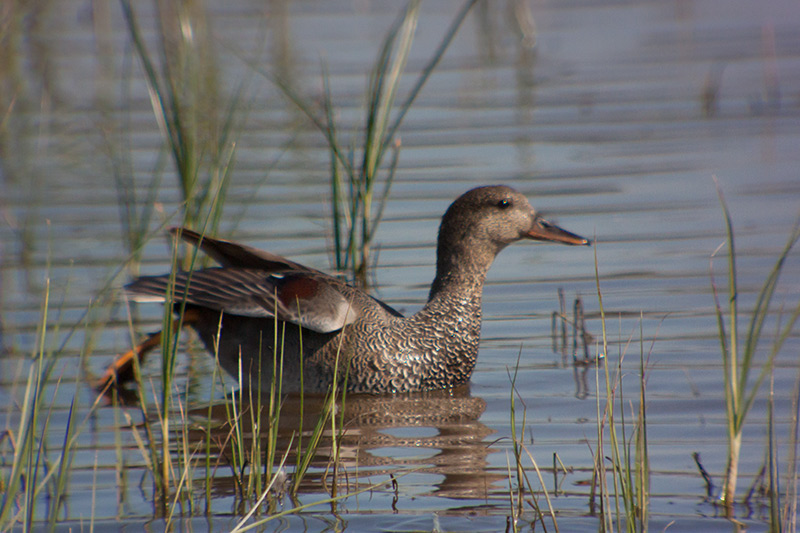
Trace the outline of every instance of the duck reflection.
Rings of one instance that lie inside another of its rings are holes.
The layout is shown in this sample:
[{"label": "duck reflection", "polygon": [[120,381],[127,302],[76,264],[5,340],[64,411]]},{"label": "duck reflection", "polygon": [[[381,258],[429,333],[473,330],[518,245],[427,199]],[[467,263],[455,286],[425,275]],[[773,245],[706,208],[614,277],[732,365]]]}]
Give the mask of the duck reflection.
[{"label": "duck reflection", "polygon": [[[486,437],[494,432],[478,420],[486,408],[485,400],[470,395],[469,384],[455,389],[410,393],[386,396],[348,394],[344,401],[337,404],[336,426],[344,428],[339,443],[338,481],[349,491],[380,481],[373,476],[392,476],[402,486],[402,474],[408,472],[440,476],[440,480],[425,481],[432,489],[429,494],[456,499],[482,499],[498,488],[491,485],[507,478],[501,474],[489,472],[486,456],[492,451]],[[279,457],[291,446],[291,451],[286,463],[290,474],[297,462],[296,450],[297,436],[302,427],[302,442],[305,447],[324,409],[325,397],[293,394],[284,398],[280,412],[277,451]],[[212,454],[218,457],[218,467],[214,479],[215,490],[224,494],[234,492],[238,484],[235,476],[220,475],[227,468],[233,469],[231,431],[226,405],[213,407]],[[308,474],[300,483],[298,492],[309,493],[328,491],[334,474],[330,419]],[[243,411],[241,419],[246,421],[244,430],[247,449],[254,444],[250,414]],[[259,435],[262,450],[267,448],[269,436],[266,426],[267,414],[265,409],[262,415],[262,425]],[[209,414],[207,408],[195,411],[196,420],[205,420]],[[198,430],[189,438],[201,443],[205,432]]]}]

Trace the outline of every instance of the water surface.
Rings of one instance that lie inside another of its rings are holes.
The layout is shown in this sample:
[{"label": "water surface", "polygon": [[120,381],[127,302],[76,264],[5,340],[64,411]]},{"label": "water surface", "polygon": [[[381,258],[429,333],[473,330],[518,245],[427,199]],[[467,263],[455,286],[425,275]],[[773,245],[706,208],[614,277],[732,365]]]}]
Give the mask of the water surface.
[{"label": "water surface", "polygon": [[[734,529],[709,497],[692,455],[697,452],[719,488],[725,464],[725,418],[721,364],[708,271],[710,255],[724,239],[724,227],[712,176],[718,177],[736,224],[742,311],[749,310],[798,213],[800,153],[800,11],[793,2],[699,1],[689,2],[534,2],[526,5],[535,22],[535,49],[509,13],[512,2],[481,5],[471,14],[402,125],[399,167],[379,231],[374,293],[408,314],[422,306],[432,277],[437,220],[452,199],[476,184],[507,183],[526,193],[534,205],[572,231],[594,238],[611,344],[607,360],[614,364],[625,353],[623,387],[627,399],[637,399],[640,343],[648,360],[647,415],[652,473],[651,529],[681,531]],[[60,446],[73,396],[84,416],[95,396],[84,380],[131,344],[126,306],[116,297],[85,313],[107,283],[119,288],[130,276],[122,232],[120,198],[114,175],[128,178],[142,203],[155,176],[161,176],[150,231],[179,223],[180,194],[119,9],[72,1],[47,4],[26,16],[16,46],[3,53],[16,62],[4,71],[2,140],[0,392],[5,427],[14,428],[49,278],[48,346],[61,349],[47,394],[53,405],[46,439],[53,450]],[[526,444],[541,468],[562,530],[598,529],[601,520],[591,513],[589,484],[597,440],[596,372],[553,350],[550,323],[562,287],[568,301],[581,294],[590,334],[600,337],[593,250],[520,243],[503,252],[491,270],[484,296],[484,322],[480,359],[470,387],[452,394],[354,400],[344,449],[352,483],[387,483],[380,488],[345,500],[334,514],[326,505],[284,519],[273,529],[440,530],[496,531],[506,529],[511,426],[509,373],[520,361],[516,384],[526,408]],[[353,131],[361,121],[366,74],[399,7],[393,3],[238,2],[206,7],[217,59],[215,78],[223,95],[246,81],[243,117],[237,125],[236,163],[220,232],[324,270],[330,266],[329,156],[322,136],[249,62],[286,74],[312,100],[322,96],[321,63],[327,65],[341,132]],[[66,527],[84,524],[91,515],[100,528],[155,526],[152,484],[123,412],[140,423],[141,413],[103,405],[80,431],[63,519]],[[800,343],[795,332],[779,356],[773,379],[781,472],[788,466]],[[181,396],[191,408],[203,408],[210,396],[224,403],[228,391],[211,387],[212,362],[189,336],[179,366]],[[404,87],[408,88],[434,50],[459,6],[453,2],[424,3]],[[744,495],[765,460],[766,389],[750,413],[741,465],[740,493]],[[184,518],[185,529],[228,530],[242,514],[228,475],[219,470],[209,518]],[[788,258],[775,305],[795,306],[800,293],[798,255]],[[143,249],[140,273],[166,272],[170,248],[157,236]],[[752,531],[768,528],[766,501],[756,497],[736,515]],[[157,330],[162,311],[151,306],[137,309],[137,333]],[[147,42],[153,47],[157,21],[150,5],[136,7]],[[319,468],[302,489],[301,504],[325,498]],[[151,357],[143,371],[157,381],[158,357]],[[554,476],[554,453],[568,469]],[[722,286],[724,258],[715,260]],[[528,510],[523,527],[537,518]]]}]

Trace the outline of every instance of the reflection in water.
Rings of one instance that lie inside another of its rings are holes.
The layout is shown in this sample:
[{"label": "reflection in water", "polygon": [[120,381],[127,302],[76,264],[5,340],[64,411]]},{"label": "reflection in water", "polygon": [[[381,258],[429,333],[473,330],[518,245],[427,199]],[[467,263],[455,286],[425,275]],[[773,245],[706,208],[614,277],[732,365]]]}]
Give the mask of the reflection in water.
[{"label": "reflection in water", "polygon": [[[491,450],[485,438],[494,431],[478,421],[487,406],[484,400],[470,395],[469,385],[450,390],[430,391],[386,396],[348,395],[344,404],[344,432],[340,446],[340,481],[349,492],[377,481],[368,477],[393,475],[402,490],[403,483],[402,474],[406,472],[440,476],[431,480],[431,494],[457,499],[483,499],[493,491],[493,484],[506,477],[490,471],[486,459]],[[302,402],[299,395],[294,394],[286,397],[280,412],[278,453],[283,454],[289,445],[295,446],[302,416],[303,439],[306,443],[324,407],[324,397],[307,395]],[[300,486],[300,493],[320,493],[330,488],[332,455],[330,434],[328,430],[309,471]],[[218,446],[212,453],[219,456],[221,465],[225,465],[230,456],[229,445],[230,426],[227,422],[224,404],[214,407],[213,420],[217,422],[211,438]],[[215,492],[234,493],[236,482],[232,476],[219,475],[224,470],[218,470],[214,480]],[[266,449],[268,434],[266,428],[261,428],[262,449]],[[195,413],[198,419],[206,420],[207,410],[202,408]],[[297,458],[293,450],[285,465],[295,465]],[[199,435],[189,437],[197,440],[204,438]]]},{"label": "reflection in water", "polygon": [[594,389],[590,389],[587,377],[588,370],[594,366],[594,363],[588,361],[584,362],[576,361],[573,365],[573,377],[576,385],[575,398],[583,400],[589,397],[593,390]]},{"label": "reflection in water", "polygon": [[[589,333],[586,328],[583,302],[581,296],[576,296],[573,305],[573,315],[570,319],[566,310],[564,291],[559,287],[558,291],[559,305],[559,311],[554,311],[551,316],[551,336],[553,352],[562,354],[562,363],[567,364],[567,356],[571,353],[572,360],[574,364],[594,362],[590,356],[589,347],[594,341],[594,336]],[[569,341],[568,326],[571,326],[571,344]],[[582,361],[578,356],[579,351],[582,355]]]},{"label": "reflection in water", "polygon": [[555,353],[560,353],[562,357],[562,364],[566,365],[570,355],[573,368],[573,375],[576,387],[575,398],[580,399],[585,399],[591,394],[587,380],[587,371],[604,360],[604,353],[595,358],[590,356],[589,346],[594,343],[594,336],[587,331],[582,297],[578,296],[574,299],[572,319],[568,316],[563,289],[558,288],[559,311],[554,311],[551,316],[551,334],[552,348]]}]

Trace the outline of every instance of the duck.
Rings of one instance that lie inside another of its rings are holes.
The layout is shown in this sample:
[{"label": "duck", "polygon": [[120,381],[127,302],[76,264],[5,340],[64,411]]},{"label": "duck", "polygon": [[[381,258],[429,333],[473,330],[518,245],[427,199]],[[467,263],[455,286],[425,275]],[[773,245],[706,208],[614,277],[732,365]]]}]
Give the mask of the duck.
[{"label": "duck", "polygon": [[[223,369],[247,388],[269,391],[276,371],[283,391],[326,392],[334,384],[354,393],[383,394],[450,389],[468,382],[476,365],[479,350],[482,292],[487,273],[497,254],[515,241],[528,240],[583,246],[591,245],[591,241],[549,222],[534,209],[524,195],[507,185],[474,187],[457,198],[444,213],[439,229],[436,256],[436,272],[425,306],[408,317],[368,293],[333,276],[272,253],[227,240],[212,238],[184,227],[170,230],[176,237],[197,247],[221,266],[137,278],[125,288],[132,301],[170,302],[178,317],[175,323],[192,328]],[[109,367],[97,386],[103,389],[131,378],[134,360],[161,344],[161,332],[153,334],[117,359]]]}]

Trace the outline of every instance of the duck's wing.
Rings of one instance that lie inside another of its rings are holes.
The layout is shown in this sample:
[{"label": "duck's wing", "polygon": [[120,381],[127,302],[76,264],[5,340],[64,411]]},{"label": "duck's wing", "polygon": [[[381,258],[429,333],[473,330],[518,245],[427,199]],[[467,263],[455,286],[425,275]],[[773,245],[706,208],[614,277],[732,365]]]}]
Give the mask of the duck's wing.
[{"label": "duck's wing", "polygon": [[187,228],[174,227],[170,229],[170,233],[193,245],[198,247],[222,266],[246,269],[259,269],[269,272],[298,271],[304,271],[316,273],[322,273],[289,260],[279,255],[227,240],[212,238],[201,234]]},{"label": "duck's wing", "polygon": [[178,272],[173,276],[168,275],[140,277],[125,288],[134,301],[165,301],[167,293],[172,295],[171,300],[235,315],[255,317],[274,317],[280,320],[290,322],[320,333],[330,333],[356,321],[361,311],[353,301],[354,289],[324,274],[316,274],[307,270],[272,273],[259,269],[245,268],[211,268],[190,272]]}]

